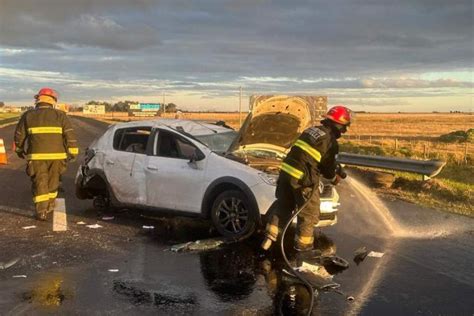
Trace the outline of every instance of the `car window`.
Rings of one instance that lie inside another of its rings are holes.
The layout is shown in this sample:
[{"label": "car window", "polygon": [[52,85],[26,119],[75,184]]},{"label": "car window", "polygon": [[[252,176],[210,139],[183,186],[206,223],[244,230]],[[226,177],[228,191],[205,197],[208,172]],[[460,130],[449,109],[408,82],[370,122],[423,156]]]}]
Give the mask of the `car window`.
[{"label": "car window", "polygon": [[163,130],[158,131],[158,140],[156,144],[156,148],[154,150],[154,155],[162,157],[174,158],[183,159],[190,159],[194,152],[195,152],[196,148],[191,142],[184,138],[171,132]]},{"label": "car window", "polygon": [[202,135],[196,136],[196,140],[197,139],[209,147],[213,151],[219,153],[223,153],[227,151],[237,135],[237,132],[233,131],[228,132],[218,133],[214,133],[206,135]]},{"label": "car window", "polygon": [[113,143],[113,147],[115,150],[128,152],[135,153],[145,154],[147,145],[151,132],[151,127],[134,127],[132,128],[128,128],[118,129],[115,133]]}]

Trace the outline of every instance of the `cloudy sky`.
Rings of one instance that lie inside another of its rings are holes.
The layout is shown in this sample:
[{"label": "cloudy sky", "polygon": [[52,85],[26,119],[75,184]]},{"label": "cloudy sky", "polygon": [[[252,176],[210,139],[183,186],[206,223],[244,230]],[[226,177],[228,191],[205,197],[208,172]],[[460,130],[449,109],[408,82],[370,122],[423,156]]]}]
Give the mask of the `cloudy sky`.
[{"label": "cloudy sky", "polygon": [[245,102],[250,94],[303,94],[328,95],[330,104],[343,103],[357,110],[378,111],[447,111],[452,110],[473,111],[474,64],[473,19],[473,2],[469,0],[340,0],[323,1],[255,0],[159,0],[0,0],[0,100],[17,105],[31,104],[33,95],[41,86],[51,86],[59,91],[62,101],[79,105],[89,100],[117,101],[127,99],[149,102],[161,102],[164,91],[167,101],[189,110],[237,110],[239,101],[238,90],[243,87]]}]

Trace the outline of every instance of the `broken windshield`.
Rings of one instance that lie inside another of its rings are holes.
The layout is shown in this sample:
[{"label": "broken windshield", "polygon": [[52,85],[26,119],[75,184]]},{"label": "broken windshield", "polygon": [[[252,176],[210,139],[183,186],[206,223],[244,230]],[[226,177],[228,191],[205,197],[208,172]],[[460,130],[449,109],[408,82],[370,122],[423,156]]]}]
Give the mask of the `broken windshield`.
[{"label": "broken windshield", "polygon": [[226,152],[237,135],[237,132],[233,131],[221,133],[214,133],[212,134],[196,136],[194,137],[203,143],[213,151],[218,153],[222,153]]}]

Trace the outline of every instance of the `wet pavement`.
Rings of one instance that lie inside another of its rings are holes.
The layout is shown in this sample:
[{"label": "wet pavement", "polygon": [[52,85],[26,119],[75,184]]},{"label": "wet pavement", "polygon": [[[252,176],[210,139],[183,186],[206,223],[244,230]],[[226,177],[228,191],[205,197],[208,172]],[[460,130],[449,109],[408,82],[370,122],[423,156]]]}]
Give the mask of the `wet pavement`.
[{"label": "wet pavement", "polygon": [[[173,245],[201,239],[218,237],[208,222],[196,219],[163,217],[156,213],[124,210],[97,215],[90,207],[90,203],[76,200],[73,194],[73,179],[77,166],[71,166],[63,179],[70,231],[54,234],[48,225],[32,221],[28,178],[23,173],[23,162],[11,156],[11,164],[0,169],[0,186],[4,188],[0,196],[0,262],[6,263],[18,257],[19,261],[9,268],[0,269],[0,315],[70,314],[75,315],[155,314],[190,315],[254,315],[304,315],[309,305],[308,291],[301,283],[282,271],[285,267],[277,246],[267,255],[258,251],[259,237],[237,243],[223,244],[211,250],[175,252],[171,251]],[[472,315],[474,311],[474,271],[472,264],[474,257],[474,219],[423,208],[400,201],[386,201],[382,204],[356,181],[347,181],[338,188],[341,198],[339,224],[317,231],[317,246],[325,254],[336,254],[349,262],[349,268],[340,272],[328,266],[319,269],[319,281],[340,284],[339,288],[318,291],[312,315],[414,315]],[[106,125],[74,119],[82,150]],[[353,261],[355,251],[363,246],[369,251],[384,253],[382,257],[367,256],[358,264]],[[76,224],[81,221],[91,224],[99,223],[103,228],[92,229]],[[297,262],[288,240],[288,254],[292,263]],[[0,129],[0,137],[10,136],[12,128]],[[36,225],[34,229],[24,230],[20,227]],[[104,220],[104,215],[113,216],[111,220]],[[142,226],[155,226],[147,230]]]}]

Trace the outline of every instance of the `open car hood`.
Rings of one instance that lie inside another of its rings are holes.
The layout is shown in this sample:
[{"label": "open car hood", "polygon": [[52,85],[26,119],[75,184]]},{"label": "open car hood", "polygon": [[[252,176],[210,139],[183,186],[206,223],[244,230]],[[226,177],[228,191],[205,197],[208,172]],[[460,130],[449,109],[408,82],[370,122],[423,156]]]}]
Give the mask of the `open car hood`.
[{"label": "open car hood", "polygon": [[327,109],[327,97],[323,96],[297,96],[276,95],[272,96],[251,96],[250,101],[250,112],[240,130],[238,135],[230,148],[230,152],[237,152],[251,150],[258,150],[275,152],[277,154],[285,154],[300,134],[307,128],[315,124],[321,120]]}]

